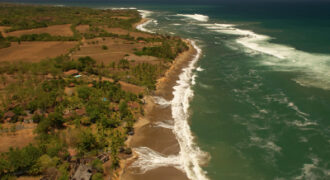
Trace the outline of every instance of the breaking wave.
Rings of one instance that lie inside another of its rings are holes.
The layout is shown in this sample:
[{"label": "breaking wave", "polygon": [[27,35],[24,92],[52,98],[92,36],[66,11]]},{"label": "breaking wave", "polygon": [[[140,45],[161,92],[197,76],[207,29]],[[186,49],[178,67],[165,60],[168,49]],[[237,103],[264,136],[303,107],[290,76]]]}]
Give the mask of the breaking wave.
[{"label": "breaking wave", "polygon": [[237,28],[232,24],[201,24],[212,31],[217,32],[224,34],[236,35],[240,37],[235,40],[235,42],[245,47],[246,51],[252,54],[265,54],[275,58],[262,58],[261,63],[272,67],[279,71],[292,71],[299,72],[303,73],[296,78],[292,79],[299,84],[303,86],[311,86],[320,88],[330,90],[330,55],[326,54],[322,54],[310,53],[299,50],[289,46],[272,43],[269,40],[274,39],[266,35],[257,34],[249,30],[245,30]]},{"label": "breaking wave", "polygon": [[[134,150],[138,155],[138,159],[130,166],[140,168],[141,173],[160,167],[165,167],[172,166],[186,173],[188,178],[194,180],[207,180],[206,172],[201,167],[201,165],[208,161],[209,155],[205,152],[204,152],[196,145],[188,122],[190,101],[194,95],[193,91],[191,87],[195,84],[195,75],[194,71],[196,68],[196,64],[202,54],[202,50],[196,45],[194,41],[190,41],[192,45],[197,52],[187,67],[183,69],[181,74],[179,75],[179,79],[176,86],[173,87],[174,91],[173,92],[174,97],[170,102],[161,97],[157,96],[153,97],[155,103],[164,107],[171,106],[172,116],[174,121],[172,125],[162,122],[155,124],[157,126],[171,129],[179,142],[180,151],[178,155],[165,156],[146,147],[135,148]],[[194,19],[202,21],[208,20],[207,16],[200,15],[194,14],[196,15],[186,17],[194,17]],[[143,18],[148,16],[153,12],[149,11],[139,10]],[[139,26],[140,30],[149,32],[143,26]]]},{"label": "breaking wave", "polygon": [[138,8],[132,7],[118,7],[116,8],[106,8],[104,9],[118,10],[134,10]]},{"label": "breaking wave", "polygon": [[146,18],[152,14],[153,12],[152,11],[144,10],[139,10],[137,11],[141,14],[142,18]]},{"label": "breaking wave", "polygon": [[[141,31],[147,32],[150,33],[156,33],[152,31],[145,28],[145,26],[146,26],[151,23],[153,23],[157,24],[157,21],[152,19],[151,19],[147,20],[147,21],[143,23],[138,25],[136,28],[137,29]],[[137,11],[141,14],[142,18],[146,18],[150,16],[153,12],[151,11],[143,10],[139,10]]]},{"label": "breaking wave", "polygon": [[191,43],[198,52],[190,63],[188,67],[184,68],[182,73],[181,73],[177,82],[178,83],[174,88],[174,97],[172,101],[172,116],[174,120],[174,131],[173,131],[176,136],[180,146],[180,152],[179,154],[181,162],[180,162],[184,169],[189,179],[202,180],[207,179],[205,171],[203,171],[200,165],[208,158],[208,154],[200,150],[200,148],[195,144],[193,136],[188,123],[189,113],[188,111],[190,103],[189,102],[194,94],[192,88],[191,90],[193,75],[194,75],[193,71],[197,62],[200,57],[202,52],[200,48],[196,46],[195,42],[191,41]]},{"label": "breaking wave", "polygon": [[192,19],[203,22],[207,22],[209,19],[209,17],[205,15],[199,14],[177,14],[177,16],[181,16]]},{"label": "breaking wave", "polygon": [[191,43],[197,51],[197,53],[190,63],[179,76],[179,78],[173,92],[174,97],[172,101],[167,101],[160,97],[153,97],[156,103],[162,105],[171,105],[172,115],[174,121],[173,125],[168,124],[163,122],[159,122],[154,125],[161,127],[172,129],[178,141],[180,148],[179,155],[165,156],[146,147],[142,147],[134,149],[139,156],[139,157],[132,165],[132,167],[137,167],[141,169],[142,173],[160,167],[165,167],[172,166],[186,173],[188,178],[194,180],[204,180],[208,179],[205,171],[201,168],[201,164],[204,164],[209,158],[208,154],[204,152],[196,145],[188,121],[189,115],[188,108],[189,110],[190,101],[194,94],[191,88],[193,84],[195,65],[201,55],[201,49],[196,46],[195,42],[191,41]]}]

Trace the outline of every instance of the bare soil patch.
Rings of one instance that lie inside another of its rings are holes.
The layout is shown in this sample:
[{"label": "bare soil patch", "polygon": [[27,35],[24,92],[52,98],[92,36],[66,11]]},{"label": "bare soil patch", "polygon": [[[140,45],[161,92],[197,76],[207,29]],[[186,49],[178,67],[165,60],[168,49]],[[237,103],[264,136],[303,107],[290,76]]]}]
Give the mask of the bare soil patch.
[{"label": "bare soil patch", "polygon": [[131,19],[134,17],[126,16],[113,16],[110,18],[121,19],[126,20]]},{"label": "bare soil patch", "polygon": [[7,26],[0,26],[0,33],[1,31],[4,36],[6,34],[4,33],[6,29],[7,29],[11,28]]},{"label": "bare soil patch", "polygon": [[[15,123],[17,124],[5,123],[7,124],[2,124],[3,130],[1,130],[0,139],[0,152],[6,152],[8,151],[10,147],[16,147],[21,148],[26,146],[33,142],[36,135],[33,132],[37,125],[35,124],[25,124]],[[13,132],[10,131],[13,125],[14,126],[18,129]],[[4,132],[4,128],[9,130],[9,132]]]},{"label": "bare soil patch", "polygon": [[47,58],[51,58],[67,53],[69,49],[73,48],[77,43],[78,42],[65,42],[61,41],[43,42],[39,42],[35,41],[37,42],[23,42],[20,44],[16,43],[12,43],[10,47],[6,48],[0,49],[0,62],[8,61],[11,62],[25,61],[32,62],[37,62],[43,59]]},{"label": "bare soil patch", "polygon": [[64,25],[55,25],[43,28],[39,28],[26,30],[22,30],[10,32],[5,34],[7,36],[20,36],[26,34],[36,34],[47,33],[56,36],[72,36],[73,34],[73,33],[70,27],[72,26],[70,24],[66,24]]},{"label": "bare soil patch", "polygon": [[[135,50],[133,49],[140,49],[144,47],[146,45],[132,41],[125,40],[117,38],[94,38],[96,39],[86,40],[82,46],[81,45],[80,51],[77,51],[71,56],[75,59],[80,57],[89,56],[96,60],[98,62],[103,62],[104,64],[108,64],[112,62],[117,62],[125,57],[125,55],[133,54]],[[105,51],[102,47],[102,46],[106,46],[107,48]]]},{"label": "bare soil patch", "polygon": [[41,176],[21,176],[16,178],[18,180],[39,180],[43,177]]},{"label": "bare soil patch", "polygon": [[107,32],[115,34],[123,35],[127,35],[128,34],[133,37],[136,38],[140,37],[147,38],[152,38],[156,36],[147,33],[139,32],[130,31],[120,28],[104,28]]},{"label": "bare soil patch", "polygon": [[[143,93],[145,89],[143,87],[128,83],[127,82],[119,81],[119,83],[121,86],[121,88],[125,91],[130,92],[136,94]],[[114,80],[110,78],[102,77],[102,80],[107,81],[114,82]]]},{"label": "bare soil patch", "polygon": [[81,33],[87,33],[89,30],[90,26],[88,25],[78,25],[77,27],[76,25],[76,30],[80,32]]},{"label": "bare soil patch", "polygon": [[138,56],[134,54],[130,54],[129,56],[126,56],[123,58],[127,60],[131,62],[130,63],[134,65],[135,64],[141,63],[143,62],[153,64],[157,64],[162,60],[156,57],[150,56]]}]

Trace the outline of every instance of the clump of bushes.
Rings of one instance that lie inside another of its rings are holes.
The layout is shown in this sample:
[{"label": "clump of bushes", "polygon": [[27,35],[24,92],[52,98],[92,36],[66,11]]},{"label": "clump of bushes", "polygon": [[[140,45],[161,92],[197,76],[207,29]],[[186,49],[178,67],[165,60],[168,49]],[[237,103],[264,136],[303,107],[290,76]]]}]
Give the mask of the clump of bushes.
[{"label": "clump of bushes", "polygon": [[102,45],[102,49],[104,50],[108,50],[108,47],[106,45]]}]

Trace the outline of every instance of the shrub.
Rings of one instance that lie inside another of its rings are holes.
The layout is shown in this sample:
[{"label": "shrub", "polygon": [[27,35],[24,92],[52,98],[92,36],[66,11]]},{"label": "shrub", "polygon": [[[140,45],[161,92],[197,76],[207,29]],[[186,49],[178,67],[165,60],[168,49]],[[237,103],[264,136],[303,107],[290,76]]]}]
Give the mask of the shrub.
[{"label": "shrub", "polygon": [[80,139],[78,141],[77,147],[79,151],[80,154],[83,154],[92,150],[94,150],[98,149],[98,144],[96,138],[92,133],[92,132],[88,130],[85,130],[81,132]]},{"label": "shrub", "polygon": [[108,47],[106,45],[102,45],[102,49],[104,50],[108,50]]},{"label": "shrub", "polygon": [[88,100],[92,93],[92,88],[88,87],[83,86],[85,87],[80,87],[77,89],[78,95],[78,97],[86,101]]},{"label": "shrub", "polygon": [[101,173],[97,173],[92,176],[92,180],[103,180],[103,175]]},{"label": "shrub", "polygon": [[129,69],[129,61],[125,59],[121,59],[118,64],[118,68],[127,69]]},{"label": "shrub", "polygon": [[30,144],[30,145],[27,146],[21,149],[12,149],[12,148],[6,153],[2,153],[0,156],[0,177],[5,174],[9,174],[18,172],[22,172],[24,173],[29,171],[32,166],[36,164],[37,161],[42,154],[41,150],[38,148]]},{"label": "shrub", "polygon": [[91,165],[93,169],[95,169],[97,172],[102,173],[103,173],[103,164],[101,160],[97,159],[96,159],[94,160],[93,160]]}]

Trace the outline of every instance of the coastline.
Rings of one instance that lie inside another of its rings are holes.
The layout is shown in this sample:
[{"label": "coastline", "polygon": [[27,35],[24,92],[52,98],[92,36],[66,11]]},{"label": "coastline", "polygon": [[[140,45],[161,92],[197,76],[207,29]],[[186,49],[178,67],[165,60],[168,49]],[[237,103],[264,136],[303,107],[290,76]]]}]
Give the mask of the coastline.
[{"label": "coastline", "polygon": [[[178,155],[180,148],[178,141],[172,129],[160,126],[162,125],[156,125],[173,118],[172,117],[171,107],[165,107],[156,102],[155,97],[162,97],[166,101],[171,101],[173,98],[174,87],[179,79],[179,75],[182,73],[184,68],[187,67],[197,53],[197,51],[189,41],[183,39],[189,47],[189,49],[179,54],[171,64],[169,69],[165,72],[164,76],[157,80],[156,89],[152,95],[145,96],[145,101],[146,103],[144,107],[145,116],[139,118],[139,120],[134,124],[135,133],[133,136],[129,137],[126,143],[130,148],[146,147],[167,156],[172,155]],[[184,180],[188,179],[187,175],[182,171],[170,166],[166,168],[166,166],[153,169],[144,173],[136,173],[138,172],[136,168],[130,168],[130,166],[138,157],[137,153],[133,151],[133,157],[123,160],[121,164],[122,168],[117,179],[123,179],[127,180],[136,179],[143,179],[147,180],[158,179],[180,179]],[[141,26],[149,21],[149,19],[143,18],[135,27]]]},{"label": "coastline", "polygon": [[[189,63],[197,52],[189,42],[189,50],[186,51],[180,54],[175,60],[162,78],[158,79],[156,90],[152,96],[145,96],[146,104],[144,108],[145,116],[140,118],[135,125],[135,134],[127,140],[127,145],[132,148],[143,147],[147,147],[164,155],[178,155],[180,148],[175,135],[171,129],[159,127],[155,124],[163,122],[171,118],[171,108],[169,107],[164,108],[155,102],[153,97],[157,96],[162,97],[166,100],[169,101],[173,99],[173,87],[175,86],[180,74],[182,73],[183,68],[187,67]],[[161,176],[165,179],[171,179],[171,177],[177,179],[188,179],[185,173],[173,167],[162,167],[151,170],[143,174],[136,174],[135,170],[128,167],[136,160],[138,155],[134,152],[134,157],[126,162],[123,168],[123,175],[121,179],[151,179],[160,178],[159,176],[163,174],[169,174],[169,176]]]}]

